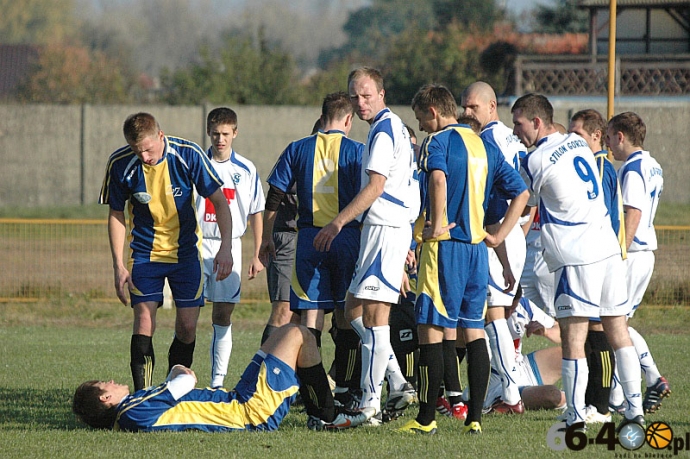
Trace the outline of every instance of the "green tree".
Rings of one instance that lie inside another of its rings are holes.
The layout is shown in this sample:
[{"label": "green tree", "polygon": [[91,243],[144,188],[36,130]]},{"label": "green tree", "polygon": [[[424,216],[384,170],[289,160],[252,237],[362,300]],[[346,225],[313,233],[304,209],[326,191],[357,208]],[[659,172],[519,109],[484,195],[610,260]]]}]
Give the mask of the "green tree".
[{"label": "green tree", "polygon": [[552,5],[547,5],[537,4],[536,7],[535,17],[537,24],[534,32],[555,33],[561,34],[570,32],[574,33],[587,32],[589,27],[588,18],[588,13],[585,9],[579,8],[577,0],[554,0]]},{"label": "green tree", "polygon": [[67,39],[73,37],[76,32],[76,24],[74,20],[74,0],[0,0],[0,43],[9,44],[38,44],[61,43]]},{"label": "green tree", "polygon": [[39,56],[28,78],[20,87],[18,93],[18,100],[22,102],[35,103],[122,103],[130,101],[129,93],[134,85],[134,81],[121,71],[117,62],[107,58],[102,53],[90,52],[85,48],[72,46],[52,45],[42,48],[39,52]]},{"label": "green tree", "polygon": [[289,54],[275,46],[270,46],[260,33],[259,43],[255,45],[251,38],[230,34],[224,40],[220,50],[214,51],[208,46],[203,46],[200,52],[201,62],[175,71],[164,69],[161,76],[164,101],[173,104],[197,104],[202,102],[250,104],[286,104],[297,103],[297,94],[295,82],[297,78],[294,61]]}]

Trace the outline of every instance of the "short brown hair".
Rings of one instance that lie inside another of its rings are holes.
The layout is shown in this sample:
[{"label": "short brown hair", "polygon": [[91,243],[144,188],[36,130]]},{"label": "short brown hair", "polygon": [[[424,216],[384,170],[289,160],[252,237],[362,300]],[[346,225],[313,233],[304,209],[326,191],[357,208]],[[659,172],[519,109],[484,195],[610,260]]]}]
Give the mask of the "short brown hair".
[{"label": "short brown hair", "polygon": [[324,122],[340,120],[349,114],[354,114],[354,107],[350,101],[349,94],[342,91],[327,94],[323,100],[322,107],[321,116]]},{"label": "short brown hair", "polygon": [[464,124],[469,126],[475,133],[479,134],[481,130],[481,126],[479,122],[475,117],[467,115],[460,115],[457,119],[459,124]]},{"label": "short brown hair", "polygon": [[349,88],[351,81],[357,80],[363,77],[368,77],[372,79],[375,83],[376,87],[379,92],[384,89],[384,81],[382,73],[377,69],[372,68],[368,67],[360,67],[350,72],[347,82]]},{"label": "short brown hair", "polygon": [[223,125],[225,124],[233,126],[236,128],[238,120],[237,115],[235,111],[229,108],[225,107],[221,107],[212,110],[208,113],[206,126],[207,132],[210,132],[211,128],[216,125]]},{"label": "short brown hair", "polygon": [[546,97],[540,94],[531,93],[520,97],[516,100],[511,109],[511,113],[514,113],[516,110],[521,109],[523,115],[528,119],[540,118],[545,124],[549,126],[553,125],[553,107]]},{"label": "short brown hair", "polygon": [[143,112],[129,115],[126,119],[123,126],[123,131],[126,142],[137,143],[145,138],[157,135],[161,130],[159,124],[151,114]]},{"label": "short brown hair", "polygon": [[606,124],[601,114],[597,110],[591,109],[585,109],[577,112],[571,117],[571,122],[581,120],[583,129],[591,136],[597,129],[601,132],[600,145],[602,148],[604,145],[604,139],[606,132]]},{"label": "short brown hair", "polygon": [[633,146],[643,147],[644,142],[646,135],[646,126],[642,119],[635,112],[624,112],[611,118],[608,125],[615,132],[622,132],[629,140]]},{"label": "short brown hair", "polygon": [[411,106],[413,110],[418,109],[425,112],[431,107],[436,108],[442,117],[456,117],[458,109],[456,101],[449,89],[442,85],[438,84],[428,84],[421,87],[414,96],[411,102]]},{"label": "short brown hair", "polygon": [[76,390],[73,398],[72,409],[73,413],[83,422],[91,427],[99,429],[111,429],[115,422],[117,414],[117,406],[106,407],[101,401],[100,398],[104,391],[95,385],[100,382],[96,380],[92,380],[82,383]]}]

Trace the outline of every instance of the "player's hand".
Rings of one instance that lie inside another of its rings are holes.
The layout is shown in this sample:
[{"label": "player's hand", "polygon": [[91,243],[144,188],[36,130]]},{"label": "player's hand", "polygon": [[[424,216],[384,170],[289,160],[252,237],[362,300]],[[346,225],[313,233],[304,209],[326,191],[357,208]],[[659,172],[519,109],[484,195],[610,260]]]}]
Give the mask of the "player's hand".
[{"label": "player's hand", "polygon": [[506,287],[506,288],[501,291],[504,293],[508,293],[512,291],[515,286],[516,282],[516,280],[514,276],[510,267],[507,267],[503,269],[503,275]]},{"label": "player's hand", "polygon": [[213,268],[213,272],[216,273],[216,280],[221,281],[226,278],[232,273],[233,259],[231,249],[231,244],[226,244],[224,240],[214,260]]},{"label": "player's hand", "polygon": [[271,259],[275,259],[276,254],[275,249],[275,245],[272,237],[263,238],[260,246],[259,255],[259,260],[264,266],[268,265]]},{"label": "player's hand", "polygon": [[545,328],[541,323],[534,321],[532,321],[527,324],[525,328],[526,330],[526,336],[529,337],[532,335],[536,335],[543,336],[545,335]]},{"label": "player's hand", "polygon": [[254,257],[252,261],[249,266],[248,273],[248,279],[250,280],[256,277],[260,272],[264,270],[264,264],[260,261],[259,257]]},{"label": "player's hand", "polygon": [[339,233],[341,229],[334,222],[330,222],[319,231],[315,237],[313,243],[314,248],[320,252],[329,251],[331,246],[332,241],[336,238]]},{"label": "player's hand", "polygon": [[178,376],[183,374],[187,374],[193,376],[196,384],[197,378],[195,372],[189,368],[184,366],[180,364],[177,364],[172,367],[168,379],[171,380]]},{"label": "player's hand", "polygon": [[409,249],[408,248],[408,253],[406,259],[406,265],[407,273],[411,275],[412,275],[416,274],[417,270],[417,265],[415,252],[413,250]]},{"label": "player's hand", "polygon": [[117,296],[121,302],[125,305],[129,304],[128,303],[127,291],[131,291],[134,287],[131,279],[131,275],[127,269],[123,266],[114,268],[114,283]]},{"label": "player's hand", "polygon": [[449,232],[456,226],[456,222],[452,222],[435,230],[433,229],[430,221],[426,221],[425,227],[422,231],[422,240],[426,242],[433,241],[445,240],[450,238]]},{"label": "player's hand", "polygon": [[488,248],[495,248],[500,245],[503,241],[503,239],[499,239],[496,235],[489,233],[486,234],[484,241]]}]

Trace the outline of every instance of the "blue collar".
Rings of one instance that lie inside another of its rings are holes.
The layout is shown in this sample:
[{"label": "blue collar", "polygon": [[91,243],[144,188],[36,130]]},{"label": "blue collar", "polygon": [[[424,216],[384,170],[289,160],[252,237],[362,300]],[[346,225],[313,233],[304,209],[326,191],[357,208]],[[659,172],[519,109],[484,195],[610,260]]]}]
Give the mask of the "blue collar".
[{"label": "blue collar", "polygon": [[387,108],[382,109],[375,117],[372,123],[372,124],[380,120],[381,117],[385,114],[391,111],[386,107]]}]

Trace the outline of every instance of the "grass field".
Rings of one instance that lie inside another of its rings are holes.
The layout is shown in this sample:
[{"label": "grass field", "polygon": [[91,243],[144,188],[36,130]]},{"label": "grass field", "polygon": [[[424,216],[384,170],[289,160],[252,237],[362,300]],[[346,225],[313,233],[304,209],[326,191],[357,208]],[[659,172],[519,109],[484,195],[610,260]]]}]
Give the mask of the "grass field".
[{"label": "grass field", "polygon": [[[370,456],[403,458],[474,457],[546,458],[574,454],[581,457],[620,457],[627,452],[618,445],[614,451],[607,451],[605,445],[589,445],[581,452],[554,452],[547,446],[546,435],[557,413],[541,411],[514,417],[486,415],[483,422],[484,434],[478,437],[460,437],[458,421],[439,419],[439,433],[433,437],[419,437],[393,431],[416,412],[414,408],[402,419],[378,428],[361,428],[339,433],[314,433],[305,429],[306,416],[294,408],[276,433],[253,433],[206,434],[198,432],[141,434],[92,431],[78,424],[70,412],[70,402],[74,387],[84,380],[113,378],[130,384],[128,357],[131,316],[130,308],[114,303],[94,303],[85,298],[49,302],[0,304],[0,455],[4,458],[39,458],[133,457],[166,458],[187,456],[229,458],[291,457],[346,458]],[[648,416],[648,421],[664,421],[672,427],[677,438],[690,431],[690,359],[687,354],[690,342],[686,327],[690,320],[689,308],[649,308],[639,311],[632,324],[646,336],[661,370],[671,383],[673,393],[658,413]],[[233,385],[256,349],[269,306],[263,302],[238,306],[234,318],[234,345],[227,385]],[[210,308],[205,308],[201,315],[194,367],[201,386],[209,383]],[[159,325],[154,341],[158,359],[154,379],[162,380],[165,374],[167,348],[171,339],[174,310],[159,310]],[[323,353],[327,362],[332,358],[332,342],[325,337]],[[640,457],[657,452],[646,444],[631,457]],[[530,349],[546,346],[546,341],[535,338],[526,341]],[[597,426],[588,431],[589,438],[596,438]],[[663,451],[664,457],[672,457],[672,451]],[[690,455],[690,448],[678,457]]]}]

